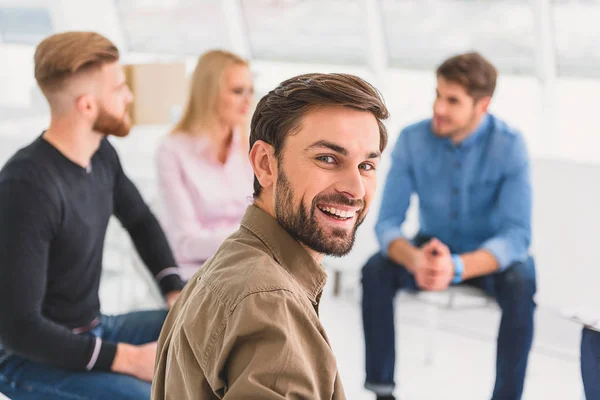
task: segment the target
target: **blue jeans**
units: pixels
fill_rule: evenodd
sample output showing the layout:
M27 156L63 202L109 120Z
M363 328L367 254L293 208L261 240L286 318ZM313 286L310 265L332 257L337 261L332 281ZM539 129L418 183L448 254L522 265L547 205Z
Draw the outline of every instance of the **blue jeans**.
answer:
M600 332L585 328L582 330L581 347L581 370L586 399L591 400L600 399Z
M105 399L116 400L150 400L151 384L128 375L100 371L76 372L32 362L14 354L0 362L0 391L13 400L31 400L35 399L58 400L68 399L87 400ZM93 330L87 333L111 342L123 342L136 345L152 342L157 340L166 316L166 310L135 312L117 316L101 316L101 323Z
M502 311L497 345L496 380L492 400L516 400L521 399L524 383L526 368L533 337L535 304L533 299L536 288L534 260L530 258L524 263L515 263L504 271L473 279L463 282L482 289L488 294L495 297ZM362 271L362 314L365 340L366 362L366 380L365 387L381 395L391 394L394 389L395 350L394 297L399 289L419 290L413 276L402 266L377 253L367 262Z

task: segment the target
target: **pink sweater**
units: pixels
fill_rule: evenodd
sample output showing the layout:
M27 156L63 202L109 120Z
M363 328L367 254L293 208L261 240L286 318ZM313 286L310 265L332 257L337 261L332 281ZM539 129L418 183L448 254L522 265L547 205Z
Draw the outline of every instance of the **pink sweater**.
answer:
M193 136L181 133L169 134L161 143L157 152L157 162L160 204L159 217L180 266L182 278L189 279L202 263L214 254L225 238L237 230L248 205L252 203L252 191L253 173L246 152L239 147L240 135L235 135L225 164L220 163L210 151L208 140L202 136Z

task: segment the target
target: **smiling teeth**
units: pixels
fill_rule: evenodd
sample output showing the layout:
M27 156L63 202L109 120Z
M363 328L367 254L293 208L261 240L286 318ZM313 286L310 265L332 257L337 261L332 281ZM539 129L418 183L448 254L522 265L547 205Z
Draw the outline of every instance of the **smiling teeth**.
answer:
M329 213L337 216L341 218L351 218L355 216L356 212L354 211L350 211L340 210L335 208L329 207L323 207L322 210Z

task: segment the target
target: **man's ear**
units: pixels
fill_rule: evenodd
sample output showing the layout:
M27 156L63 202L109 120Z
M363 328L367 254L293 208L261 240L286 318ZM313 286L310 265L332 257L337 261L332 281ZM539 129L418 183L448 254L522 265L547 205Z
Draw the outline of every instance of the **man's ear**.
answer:
M268 188L274 185L276 177L276 167L274 149L271 145L261 140L257 140L253 145L249 155L249 159L257 179L263 188Z
M82 115L91 120L95 119L98 112L98 108L96 100L90 94L84 94L77 97L76 102L76 107L78 112Z
M491 100L491 96L486 96L477 100L475 105L481 113L486 113L490 104Z

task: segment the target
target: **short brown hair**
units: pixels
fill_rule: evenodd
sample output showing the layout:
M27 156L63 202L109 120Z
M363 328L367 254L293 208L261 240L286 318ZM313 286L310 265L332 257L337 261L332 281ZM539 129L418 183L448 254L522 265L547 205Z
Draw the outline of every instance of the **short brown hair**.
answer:
M273 146L276 156L280 161L280 154L285 144L286 138L300 127L301 120L309 111L326 106L344 106L358 110L371 112L376 118L379 126L380 138L380 151L384 150L387 144L387 130L382 121L388 117L388 112L383 99L379 91L367 82L355 76L347 74L324 74L314 73L294 77L283 82L276 88L263 97L257 105L251 121L250 144L250 150L256 141L261 140ZM262 188L255 175L254 182L254 198L258 198Z
M498 73L495 67L486 59L478 53L474 52L455 56L443 62L438 68L436 72L437 76L459 84L465 88L468 94L476 100L486 97L491 97L495 90Z
M74 75L83 71L99 67L105 63L119 61L119 52L116 46L104 36L94 32L64 32L47 37L37 46L34 58L35 68L34 72L36 81L45 94L60 89L65 80Z

